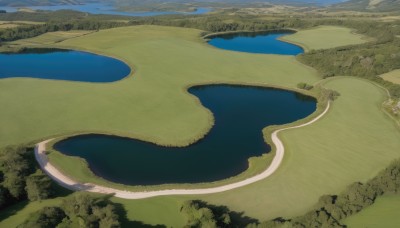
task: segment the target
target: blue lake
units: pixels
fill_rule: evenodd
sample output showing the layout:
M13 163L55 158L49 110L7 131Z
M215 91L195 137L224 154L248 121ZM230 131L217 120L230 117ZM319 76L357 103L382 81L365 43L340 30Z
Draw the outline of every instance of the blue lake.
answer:
M27 51L19 53L12 53L8 54L4 53L0 53L0 79L4 78L19 77L28 77L44 79L67 80L72 81L95 82L112 82L120 80L129 75L131 71L130 67L122 61L109 57L78 51L54 49L28 49Z
M297 55L305 52L300 46L285 42L279 40L280 37L294 33L292 32L284 32L278 31L276 32L248 32L225 34L217 35L209 37L208 43L213 46L222 49L234 51L253 53L268 54L291 55Z
M212 8L197 8L197 10L192 12L177 12L165 11L143 12L128 12L118 11L113 5L102 3L90 3L92 4L74 5L66 5L44 6L33 6L21 7L24 8L29 8L35 10L57 11L58 10L71 10L89 13L92 14L105 14L112 15L129 16L144 17L148 16L171 15L178 14L189 15L193 15L204 14L212 11ZM19 9L15 7L0 7L0 10L5 10L8 12L15 12Z
M306 117L316 110L316 100L294 92L267 88L222 85L196 86L188 91L199 98L204 106L213 112L215 124L206 137L191 146L180 148L159 146L138 140L120 137L94 134L74 136L61 141L55 144L54 148L64 154L84 158L88 163L91 170L97 175L113 182L134 185L151 185L173 183L194 183L216 181L231 177L239 174L248 168L248 158L255 156L259 156L270 151L270 147L264 142L262 131L265 126L286 124Z

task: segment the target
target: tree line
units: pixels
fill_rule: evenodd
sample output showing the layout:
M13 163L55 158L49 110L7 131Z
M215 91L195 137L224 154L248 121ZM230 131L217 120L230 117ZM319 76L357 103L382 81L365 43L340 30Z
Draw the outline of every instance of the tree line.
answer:
M116 208L110 201L104 198L97 198L87 193L78 193L73 196L65 198L60 206L49 207L45 207L38 211L30 215L28 219L21 224L18 228L29 228L33 227L50 228L56 227L60 228L77 227L100 228L117 228L121 226Z
M112 28L126 26L127 24L122 22L108 21L84 20L75 20L77 21L65 22L50 22L45 24L35 25L24 25L13 28L6 29L0 30L0 46L2 42L6 42L35 37L43 34L49 32L63 31L78 30L96 30Z

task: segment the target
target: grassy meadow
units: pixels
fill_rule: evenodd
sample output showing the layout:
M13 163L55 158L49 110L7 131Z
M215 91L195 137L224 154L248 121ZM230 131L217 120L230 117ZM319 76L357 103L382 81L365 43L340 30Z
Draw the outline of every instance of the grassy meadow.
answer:
M320 80L316 71L297 62L294 57L243 53L221 50L210 46L201 39L199 30L156 26L137 26L104 30L55 43L51 46L85 50L118 58L130 65L134 71L130 76L120 81L111 83L91 83L43 80L28 78L0 79L0 103L3 108L0 114L0 146L38 141L42 139L84 132L99 132L129 136L165 145L186 145L205 135L212 125L212 115L199 104L196 98L186 93L186 88L191 85L223 82L228 83L261 85L295 89L298 82L313 84ZM285 144L285 161L275 174L267 179L242 188L217 194L197 196L168 196L139 200L111 199L127 208L127 218L154 225L160 224L181 228L186 220L179 211L182 201L189 199L202 199L212 204L227 205L230 209L261 220L300 215L313 206L321 195L338 193L353 181L364 181L374 176L394 159L400 157L400 140L400 132L391 119L382 112L381 105L386 98L386 92L366 80L348 77L340 77L322 81L325 87L338 91L341 95L333 104L328 114L315 124L299 129L282 132L280 136ZM325 32L320 27L314 30L307 30L302 38L292 38L296 44L311 39L308 49L326 48L365 41L348 30L335 27L333 35L342 30L343 41L329 42L320 38ZM11 227L25 219L31 211L53 201L26 204L18 213L10 214L0 222L0 226ZM81 170L71 158L64 161L75 170ZM46 43L41 36L28 41L35 44Z
M380 227L391 228L396 228L400 223L399 211L400 211L400 195L387 195L378 198L375 203L362 211L361 212L346 219L344 222L348 227L353 228Z
M18 27L24 25L29 25L41 24L43 23L39 22L23 21L0 21L0 29L5 29Z
M389 81L396 84L400 84L400 70L395 70L393 71L392 71L382 75L381 76L384 80Z
M290 42L301 46L307 50L327 49L332 48L349 45L360 44L365 42L369 40L369 39L361 35L353 33L351 29L343 27L333 26L321 26L313 28L299 31L297 33L282 37L281 40Z

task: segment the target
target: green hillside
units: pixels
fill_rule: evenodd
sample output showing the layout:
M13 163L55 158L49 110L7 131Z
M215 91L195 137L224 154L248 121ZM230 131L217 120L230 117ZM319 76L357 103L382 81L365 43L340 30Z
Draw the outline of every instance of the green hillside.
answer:
M83 2L79 0L0 0L0 6L10 6L15 7L32 6L49 5L53 5L80 4Z

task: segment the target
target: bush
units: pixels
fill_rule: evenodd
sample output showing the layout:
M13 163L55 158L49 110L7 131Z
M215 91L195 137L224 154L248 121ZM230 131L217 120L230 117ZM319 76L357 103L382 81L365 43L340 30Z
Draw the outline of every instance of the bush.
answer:
M44 174L41 170L39 170L34 174L30 175L26 180L26 185L25 189L27 194L28 199L31 201L35 201L39 200L48 199L53 194L52 189L52 182L48 176Z
M299 83L298 82L297 87L300 89L309 90L313 89L313 86L303 82Z

